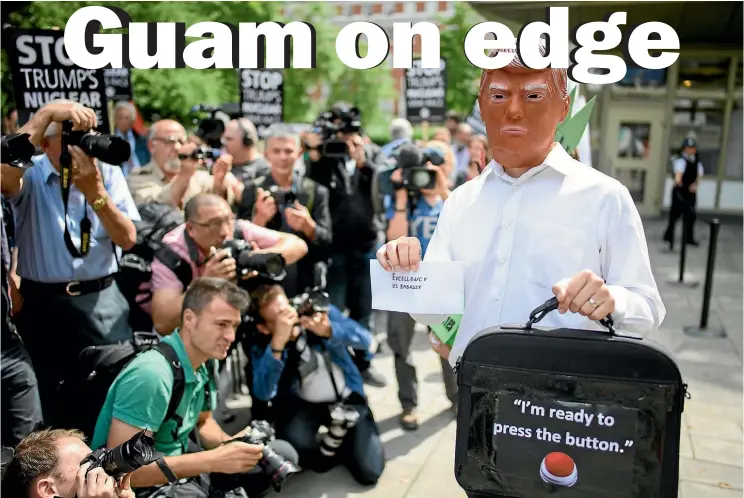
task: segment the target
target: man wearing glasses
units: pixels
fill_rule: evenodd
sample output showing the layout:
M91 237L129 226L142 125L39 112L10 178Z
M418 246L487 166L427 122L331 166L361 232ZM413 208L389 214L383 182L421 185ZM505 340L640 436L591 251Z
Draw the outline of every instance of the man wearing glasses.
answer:
M271 253L283 255L287 265L295 263L307 254L307 244L297 236L260 227L246 220L236 220L231 208L223 198L215 194L199 193L187 202L184 210L185 222L163 237L162 242L168 246L190 266L192 280L201 277L213 277L236 280L236 263L222 247L224 241L232 239L237 232L244 240L250 242L257 253ZM157 258L152 262L152 317L155 330L162 335L169 335L180 323L183 297L186 290L184 284L172 269Z
M178 122L171 120L161 120L151 126L148 146L151 157L150 162L142 167L134 167L126 179L135 202L138 206L152 202L159 202L181 207L197 194L205 192L216 193L232 205L235 198L235 190L239 183L231 172L232 157L226 153L219 157L212 168L212 174L205 170L198 168L199 162L189 159L180 159L178 155L189 155L196 149L197 145L187 141L186 129Z

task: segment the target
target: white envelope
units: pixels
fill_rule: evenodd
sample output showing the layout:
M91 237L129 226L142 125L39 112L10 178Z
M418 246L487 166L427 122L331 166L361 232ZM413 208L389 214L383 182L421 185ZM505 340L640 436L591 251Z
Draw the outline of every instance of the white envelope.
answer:
M421 262L417 272L387 272L376 259L370 261L370 267L373 309L418 314L462 314L464 310L464 289L466 264L459 262Z

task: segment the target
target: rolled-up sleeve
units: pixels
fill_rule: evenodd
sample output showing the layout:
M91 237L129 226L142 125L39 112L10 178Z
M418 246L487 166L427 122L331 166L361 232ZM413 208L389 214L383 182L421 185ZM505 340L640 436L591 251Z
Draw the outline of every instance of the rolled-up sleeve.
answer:
M603 277L615 301L615 310L612 314L612 318L619 329L645 334L659 328L665 317L666 312L652 271L647 243L641 218L627 188L620 185L607 199L599 219L599 230L602 270Z

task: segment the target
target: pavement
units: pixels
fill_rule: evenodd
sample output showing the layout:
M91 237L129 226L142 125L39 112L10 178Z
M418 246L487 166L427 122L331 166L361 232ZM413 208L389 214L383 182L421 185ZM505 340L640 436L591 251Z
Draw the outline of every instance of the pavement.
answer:
M678 283L679 249L671 254L661 241L664 225L663 219L644 220L652 265L667 312L666 319L654 338L674 354L685 378L691 398L686 401L681 434L680 469L680 498L731 498L743 496L742 461L742 298L742 223L723 224L720 229L707 334L712 337L699 337L685 334L684 327L699 325L710 230L704 222L698 222L697 231L700 246L687 249L685 282L700 281L697 287ZM467 496L454 479L455 423L445 396L438 357L429 348L425 333L421 329L413 347L415 362L418 368L421 427L416 432L406 432L398 425L399 406L392 359L388 349L374 360L374 364L387 377L389 384L384 388L367 387L367 393L381 432L388 460L384 473L375 488L357 485L345 468L338 467L323 475L303 473L287 484L281 493L282 498L458 498ZM715 337L711 331L719 326L725 329L727 337Z

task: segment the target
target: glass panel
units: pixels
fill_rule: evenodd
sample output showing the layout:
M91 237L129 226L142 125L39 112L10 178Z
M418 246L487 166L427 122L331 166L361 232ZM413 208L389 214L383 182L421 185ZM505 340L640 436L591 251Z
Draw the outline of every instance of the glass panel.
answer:
M672 162L679 156L681 143L687 137L692 137L697 141L699 158L703 165L705 176L716 175L721 146L721 137L722 133L724 101L705 99L676 99L674 105L672 131L670 139L670 161L667 166L670 174L672 170Z
M744 79L744 74L743 63L741 59L740 58L737 71L735 88L740 89L741 89L744 84L743 77Z
M633 200L638 203L642 203L644 199L646 176L646 169L634 169L618 168L613 173L613 177L627 187Z
M642 159L648 157L650 132L650 123L620 122L617 155L620 158L635 158Z
M708 58L704 59L700 58L680 58L678 82L678 86L681 88L716 90L724 90L727 88L730 60L728 57L722 58Z
M645 68L628 67L625 77L615 85L622 87L647 88L658 88L666 85L667 69L650 70Z
M743 149L744 143L744 133L743 124L744 114L742 108L742 101L735 101L730 120L730 126L727 145L725 149L725 157L724 174L726 178L740 180L743 178L744 166L743 167L744 155Z

